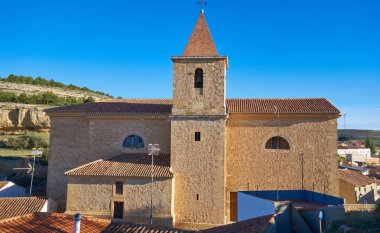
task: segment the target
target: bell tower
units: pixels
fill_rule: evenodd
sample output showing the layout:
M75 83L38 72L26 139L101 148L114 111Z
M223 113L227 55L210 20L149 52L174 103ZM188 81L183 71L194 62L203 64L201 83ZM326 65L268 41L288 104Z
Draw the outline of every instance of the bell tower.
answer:
M225 97L227 61L227 56L219 56L212 38L202 10L200 15L185 49L182 56L175 56L171 58L174 64L173 97L173 114L178 115L226 115Z
M226 71L228 67L228 60L226 56L219 56L207 24L202 10L188 42L182 55L171 57L174 66L173 83L173 105L171 119L171 164L174 177L173 210L174 224L178 227L191 227L191 225L212 225L225 223L225 151L226 105L225 97L226 81Z

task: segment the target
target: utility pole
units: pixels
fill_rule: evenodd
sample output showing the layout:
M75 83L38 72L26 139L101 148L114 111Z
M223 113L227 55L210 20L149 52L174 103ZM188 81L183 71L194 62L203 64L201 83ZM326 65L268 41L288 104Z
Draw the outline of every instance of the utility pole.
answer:
M276 105L275 108L275 112L273 113L277 114L277 124L276 131L277 137L276 135L277 141L276 155L277 169L277 179L276 196L276 200L279 201L279 190L280 178L279 171L280 173L279 156L280 145L279 128L279 110Z
M148 147L148 155L151 155L151 187L150 204L150 225L154 224L153 223L153 191L154 173L154 157L155 155L159 155L160 147L159 149L159 144L149 144Z
M302 154L304 153L300 154L301 158L301 185L303 191L304 189L304 154Z
M30 187L29 196L32 196L32 190L33 182L35 167L35 161L36 155L41 155L42 153L42 151L36 148L33 148L32 151L33 158L33 162L31 176L31 180Z

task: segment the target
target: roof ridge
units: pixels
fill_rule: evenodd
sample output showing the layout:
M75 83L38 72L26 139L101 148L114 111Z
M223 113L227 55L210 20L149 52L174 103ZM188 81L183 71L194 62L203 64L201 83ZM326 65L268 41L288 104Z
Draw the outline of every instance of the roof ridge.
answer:
M226 100L251 100L249 99L256 100L305 100L312 99L310 100L317 99L327 99L323 97L283 97L275 98L269 97L271 98L226 98Z
M16 197L1 197L0 201L1 200L10 199L43 199L48 200L48 198L44 196L26 196L18 197L14 196Z
M100 159L93 161L82 165L80 166L67 171L64 173L65 175L70 172L74 172L76 170L81 168L85 166L87 166L93 163L99 162L100 161L104 161L104 159Z

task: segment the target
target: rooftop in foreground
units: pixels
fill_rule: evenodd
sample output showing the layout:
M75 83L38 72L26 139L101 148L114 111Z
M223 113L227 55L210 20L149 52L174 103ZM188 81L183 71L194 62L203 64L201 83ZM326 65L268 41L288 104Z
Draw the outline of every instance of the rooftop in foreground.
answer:
M55 213L33 213L0 220L0 232L5 233L48 233L52 232L69 233L74 232L74 216L72 215ZM107 219L102 219L91 217L81 217L81 222L80 233L95 233L99 232L106 233L147 233L151 232L160 233L185 233L185 231L162 227L152 227L144 225L114 222Z
M0 198L0 219L8 218L12 217L29 213L40 212L42 208L43 208L47 201L47 199L46 198L36 197L3 197L4 198ZM0 232L4 232L2 231L0 230Z

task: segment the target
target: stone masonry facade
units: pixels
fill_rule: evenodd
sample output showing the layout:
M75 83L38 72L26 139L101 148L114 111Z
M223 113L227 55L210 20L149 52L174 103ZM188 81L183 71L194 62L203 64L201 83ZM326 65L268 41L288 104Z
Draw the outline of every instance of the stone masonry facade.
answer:
M150 178L109 177L69 177L68 188L67 206L66 213L73 214L80 212L86 215L94 215L105 218L112 218L113 206L113 201L120 201L125 203L124 210L124 220L131 222L149 223L150 203ZM153 189L153 212L156 222L162 225L172 225L171 208L171 199L172 179L155 179ZM115 181L124 182L123 195L119 195L115 194Z
M153 194L154 222L186 229L200 229L230 223L231 209L230 196L232 192L255 190L308 190L335 196L339 195L339 187L336 152L337 122L340 112L326 99L237 99L234 106L230 105L232 99L226 100L226 73L228 66L228 57L218 56L202 12L187 46L186 55L173 57L173 100L148 99L144 100L117 100L63 107L47 111L51 121L51 129L47 195L57 202L59 211L75 212L106 217L115 217L112 202L122 201L124 205L123 219L137 223L146 223L149 218L150 196L150 172L140 173L128 173L127 169L136 171L143 166L151 165L139 157L148 153L148 144L160 144L161 152L167 154L166 161L155 166L166 171L166 176L155 178ZM113 167L103 168L103 164L91 175L74 175L66 176L65 172L91 166L98 161L120 165L122 174L109 175ZM123 141L130 136L138 136L145 146L124 146ZM289 144L289 148L275 149L272 139L281 137ZM111 161L118 154L130 159L137 154L135 162ZM115 195L115 181L123 181L123 196ZM199 54L193 49L199 44L213 47ZM273 143L270 148L265 148L268 141ZM275 116L274 109L280 109ZM207 43L201 41L206 36Z
M72 117L62 116L60 117L52 117L52 123L51 134L47 192L48 196L57 201L59 210L65 210L66 206L67 192L67 177L63 174L69 170L101 158L106 158L116 154L125 152L140 153L147 152L147 147L136 149L123 148L122 144L125 137L131 134L139 134L144 140L144 142L151 142L160 143L162 153L170 153L170 122L167 118L165 119L160 118L156 119L149 117L149 119L136 118L134 117L121 119L119 118L114 119L90 118L82 116Z

